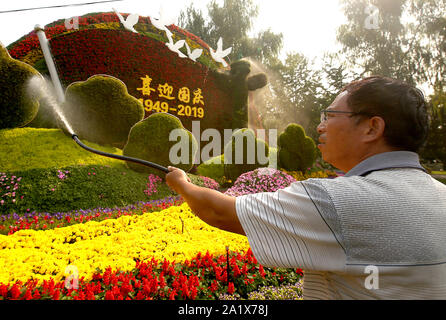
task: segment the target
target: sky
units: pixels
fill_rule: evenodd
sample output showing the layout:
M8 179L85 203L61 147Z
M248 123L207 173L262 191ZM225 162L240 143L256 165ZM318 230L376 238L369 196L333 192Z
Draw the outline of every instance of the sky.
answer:
M283 48L281 57L284 58L288 52L299 52L311 59L323 56L324 52L331 52L336 50L336 28L346 21L337 0L253 0L259 6L259 14L254 23L254 28L250 34L255 34L262 30L270 29L274 32L283 34ZM119 12L128 13L134 13L144 16L151 16L158 17L160 7L176 21L181 10L184 10L192 3L206 13L206 4L211 0L124 0L121 1L81 6L76 6L61 8L54 8L8 13L0 13L0 42L6 46L33 30L35 25L39 24L43 26L61 18L68 18L94 12L105 12L112 11L115 7ZM0 11L4 11L69 4L73 4L97 2L102 0L17 0L13 1L0 1ZM217 44L208 44L215 48ZM221 4L223 0L218 0Z

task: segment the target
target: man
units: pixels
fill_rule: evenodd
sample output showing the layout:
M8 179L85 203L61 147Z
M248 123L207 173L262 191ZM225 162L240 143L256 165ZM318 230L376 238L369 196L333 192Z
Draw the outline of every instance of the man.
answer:
M294 183L287 188L271 193L262 193L234 198L191 184L184 171L170 167L166 179L169 186L183 196L197 216L209 224L228 231L247 235L251 248L258 261L266 266L287 267L301 267L304 271L304 299L446 299L446 186L430 177L419 163L417 151L425 141L428 130L428 119L425 99L419 90L399 81L381 77L370 77L347 85L328 108L322 111L318 132L320 136L318 146L325 161L346 172L345 176L334 179L311 179Z

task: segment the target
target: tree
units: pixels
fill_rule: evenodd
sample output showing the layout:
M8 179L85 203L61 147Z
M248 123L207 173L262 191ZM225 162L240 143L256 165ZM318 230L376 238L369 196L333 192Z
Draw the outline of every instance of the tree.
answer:
M278 56L282 47L282 34L275 34L269 29L258 33L256 37L252 38L247 35L252 29L255 17L258 15L258 7L254 4L252 0L224 0L223 5L219 5L216 0L211 0L207 7L208 13L207 12L208 19L205 19L201 10L197 9L191 4L186 10L181 12L178 22L179 26L198 36L210 46L214 49L220 36L223 40L224 48L232 47L232 53L228 56L231 61L239 60L246 57L250 57L258 60L263 63L268 61Z
M361 78L366 75L375 74L396 78L414 84L428 83L431 87L436 83L445 81L446 59L445 49L446 21L444 14L446 10L446 0L340 0L348 22L339 28L337 38L343 46L341 53L346 61L350 61L349 68L357 69ZM374 19L374 24L369 22Z
M271 79L271 89L275 98L271 103L279 106L270 116L277 119L277 129L281 131L290 123L296 123L304 127L308 135L314 139L317 138L316 127L320 118L319 116L320 106L318 102L318 95L321 90L321 76L320 72L314 69L312 64L306 57L299 53L292 53L287 55L284 63L278 61L270 68L277 73L277 77Z
M446 168L446 92L443 91L437 86L434 94L430 96L429 111L431 120L430 125L430 129L426 144L420 152L423 159L430 161L438 160L442 162L444 171Z
M424 158L428 160L438 159L443 161L443 165L446 160L445 151L446 138L445 119L446 55L446 0L341 0L348 22L339 28L337 37L343 47L340 53L345 60L350 62L348 67L358 73L359 78L373 74L400 79L419 87L423 85L434 92L427 98L430 106L430 134L426 145L421 153ZM375 21L374 29L367 25L372 17Z

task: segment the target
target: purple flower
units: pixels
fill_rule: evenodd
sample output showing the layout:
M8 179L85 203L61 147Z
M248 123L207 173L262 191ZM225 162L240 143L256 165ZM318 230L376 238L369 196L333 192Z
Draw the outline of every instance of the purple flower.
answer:
M245 173L239 176L232 187L224 193L231 196L239 196L247 194L251 194L265 192L273 192L288 187L292 183L297 181L293 177L279 170L271 168L261 168Z

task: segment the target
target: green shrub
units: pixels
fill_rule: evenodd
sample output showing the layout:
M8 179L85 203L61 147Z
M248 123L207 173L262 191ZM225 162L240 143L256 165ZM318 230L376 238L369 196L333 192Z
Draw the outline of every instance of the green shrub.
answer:
M15 128L17 129L6 129L0 130L0 172L13 171L21 171L40 168L61 168L74 165L102 165L119 166L125 168L125 163L122 161L101 156L95 154L87 151L76 144L71 138L67 136L59 129ZM104 147L84 140L83 142L90 147L109 153L122 154L122 150L112 147Z
M145 201L163 198L174 194L164 182L158 186L158 192L149 197L143 192L147 187L148 175L137 173L124 167L115 167L90 165L88 166L71 166L60 169L56 168L42 169L34 169L23 171L7 172L8 176L16 176L16 181L19 179L15 196L16 202L6 201L0 208L0 213L7 214L15 212L21 214L31 211L52 213L63 212L80 209L91 209L101 207L105 208L120 207L133 204L139 201Z
M97 75L90 77L87 81L71 83L66 90L66 101L63 106L64 114L76 134L81 138L103 145L107 144L115 146L122 149L127 141L130 128L144 117L144 108L141 102L133 96L129 95L125 84L118 79L110 76Z
M269 150L269 161L268 166L272 168L279 168L278 163L278 148L272 147L270 147Z
M193 161L198 148L198 144L192 133L184 128L180 120L176 117L167 113L154 113L145 119L137 123L131 128L128 141L123 150L123 155L149 161L164 166L175 166L187 172L193 167ZM152 173L158 175L163 174L159 170L131 162L127 162L128 167L138 172ZM179 129L183 136L174 141L169 141L170 134L174 129ZM175 163L171 162L171 153L175 156L188 158L182 163ZM184 147L179 153L173 152L180 144ZM183 154L183 151L188 153Z
M278 142L278 156L279 166L288 171L303 171L312 166L316 158L316 146L312 138L306 136L303 127L297 124L293 123L288 125L284 131L279 135Z
M197 174L199 175L208 177L218 181L223 178L224 174L224 153L223 155L217 156L210 159L200 164L197 168Z
M27 86L29 80L34 76L41 76L34 68L23 62L11 58L5 47L0 43L0 104L0 129L22 127L31 121L37 114L39 107L38 98L29 93Z
M264 155L265 157L269 157L269 149L268 145L265 141L256 138L253 130L245 128L234 131L231 141L225 145L224 152L224 173L227 179L234 181L242 174L249 171L252 171L260 167L268 166L268 163L259 163L263 159L259 159L258 154Z

